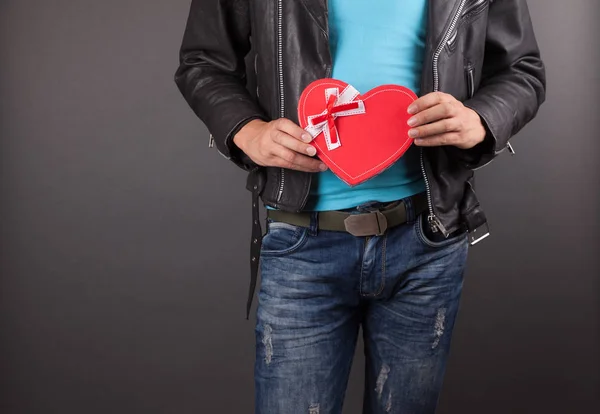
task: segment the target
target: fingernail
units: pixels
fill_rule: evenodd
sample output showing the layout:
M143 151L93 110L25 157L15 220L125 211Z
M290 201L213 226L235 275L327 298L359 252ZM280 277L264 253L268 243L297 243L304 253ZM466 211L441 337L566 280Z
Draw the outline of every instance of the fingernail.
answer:
M412 129L408 131L408 133L409 137L414 138L418 136L418 130L416 129Z
M410 127L411 125L411 127L416 125L417 123L417 119L414 117L410 118L407 122L407 123Z
M310 146L308 147L307 147L306 151L310 156L314 156L316 153L316 148L315 148L311 146Z
M410 105L407 110L408 113L411 114L415 114L417 112L417 108L416 105Z
M323 163L319 165L319 169L322 171L326 171L328 167L327 166L327 165Z
M311 135L307 134L302 134L301 139L305 142L311 142L312 138Z

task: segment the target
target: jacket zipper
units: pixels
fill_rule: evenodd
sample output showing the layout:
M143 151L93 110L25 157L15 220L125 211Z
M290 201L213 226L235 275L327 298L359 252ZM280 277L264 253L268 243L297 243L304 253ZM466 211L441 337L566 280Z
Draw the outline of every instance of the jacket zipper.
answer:
M475 92L474 71L473 65L470 62L467 66L466 71L468 90L468 97L469 99L473 97ZM507 142L505 149L508 149L511 154L512 155L516 154L510 142ZM476 168L473 168L474 171L482 168L486 166L494 160L492 159L486 163ZM501 152L505 150L503 149Z
M515 155L515 152L510 142L508 140L506 148L508 149L511 154L511 155Z
M280 102L280 116L285 117L284 83L283 66L283 0L278 0L278 19L277 23L278 37L278 59ZM463 12L464 7L467 0L461 0L458 10L453 18L449 27L434 54L433 59L434 92L439 90L439 78L438 61L445 44L448 42ZM424 164L423 147L420 147L420 164L426 187L429 213L428 220L433 232L441 231L447 238L449 233L434 212L431 194L430 184ZM278 203L282 196L285 183L285 169L281 167L281 176L277 200ZM486 0L480 0L467 11L469 11L478 6Z
M278 57L278 68L280 100L280 117L285 117L284 83L283 66L283 16L283 0L278 0L278 16L277 25L278 51L277 49ZM285 182L285 169L281 167L281 175L279 188L277 198L277 202L279 202L283 193Z
M463 10L459 18L463 18L467 19L471 16L477 15L477 14L485 9L485 7L480 7L485 5L486 0L476 0L473 4ZM449 38L447 43L450 48L455 41L457 36L458 30L455 30Z
M434 84L433 88L435 92L439 90L439 71L438 64L439 58L443 49L454 30L462 13L467 0L461 0L458 9L440 43L433 56L433 76ZM428 222L433 232L441 231L445 237L449 237L449 233L435 214L432 201L430 183L426 171L424 163L423 147L420 147L420 162L426 188L429 213L428 218Z

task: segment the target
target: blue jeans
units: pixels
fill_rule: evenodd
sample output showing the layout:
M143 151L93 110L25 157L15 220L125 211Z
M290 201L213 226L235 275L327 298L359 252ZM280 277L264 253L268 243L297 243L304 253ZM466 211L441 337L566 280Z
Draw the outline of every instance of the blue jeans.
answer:
M363 414L387 413L418 414L434 413L441 389L452 332L458 308L469 244L466 232L460 231L443 240L430 233L426 225L426 212L417 217L408 199L408 223L388 229L382 236L357 237L345 232L317 230L318 213L313 211L310 228L268 220L260 258L261 278L256 330L255 393L255 414L341 414L359 329L362 325L366 363ZM390 204L374 202L352 209L357 212Z

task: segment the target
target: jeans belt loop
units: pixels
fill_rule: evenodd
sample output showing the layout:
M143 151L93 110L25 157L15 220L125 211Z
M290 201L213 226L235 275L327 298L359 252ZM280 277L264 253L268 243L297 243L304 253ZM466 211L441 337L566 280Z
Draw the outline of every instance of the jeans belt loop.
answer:
M385 215L380 211L376 211L375 213L375 217L377 221L378 227L378 233L375 235L379 236L383 235L387 229L388 225L387 219Z

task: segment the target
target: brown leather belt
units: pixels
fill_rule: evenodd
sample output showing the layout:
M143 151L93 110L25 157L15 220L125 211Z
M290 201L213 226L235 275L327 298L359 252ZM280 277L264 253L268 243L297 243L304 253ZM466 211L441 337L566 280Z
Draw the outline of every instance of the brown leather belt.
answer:
M353 213L342 211L324 211L318 212L318 229L336 231L345 231L355 236L367 236L380 235L384 234L387 229L407 222L407 209L403 200L395 205L378 210L362 213ZM298 226L309 227L311 220L311 212L302 212L296 213L279 210L267 209L267 217L275 221L283 222ZM426 192L422 192L410 197L411 201L416 217L428 208Z

